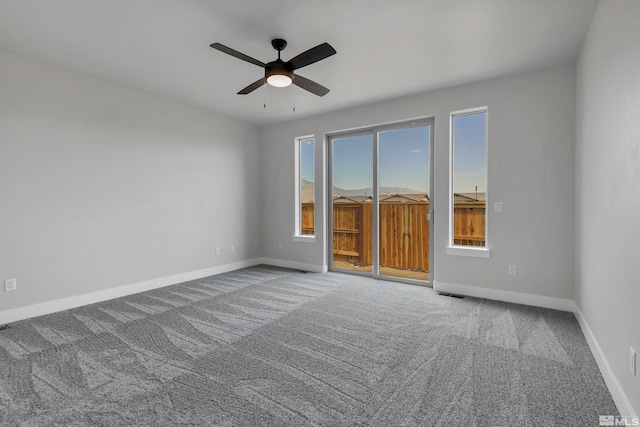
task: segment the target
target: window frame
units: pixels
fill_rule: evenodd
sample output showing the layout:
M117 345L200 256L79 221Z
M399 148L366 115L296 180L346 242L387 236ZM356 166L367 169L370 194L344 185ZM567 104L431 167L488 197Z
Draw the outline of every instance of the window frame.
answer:
M294 141L295 176L294 183L295 202L294 217L294 233L292 236L293 242L315 243L316 239L316 230L315 226L316 222L316 194L315 181L316 169L315 165L316 155L316 142L314 134L305 136L296 137ZM302 156L301 143L308 140L312 141L313 162L312 160L313 169L312 173L314 177L313 181L314 185L313 189L314 193L314 234L302 234L302 208L301 191L302 167L301 154Z
M488 169L489 153L488 149L489 139L489 110L488 106L478 107L454 111L450 112L449 121L449 215L448 234L449 236L447 250L447 255L478 257L485 258L490 258L489 233L489 188ZM458 245L454 244L454 215L455 211L454 182L454 117L469 115L483 113L485 114L485 216L485 246L472 246Z

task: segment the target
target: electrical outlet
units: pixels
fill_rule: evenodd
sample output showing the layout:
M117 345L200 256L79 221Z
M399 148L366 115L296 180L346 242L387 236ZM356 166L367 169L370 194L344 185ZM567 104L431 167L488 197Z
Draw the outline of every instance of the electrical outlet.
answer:
M635 377L636 375L636 354L635 350L631 347L630 346L629 357L629 367L631 372Z
M221 253L221 250L218 246L215 250L215 254L218 255L222 254Z
M5 289L6 292L11 291L15 291L17 288L17 280L16 278L13 278L9 279L5 279L4 283Z
M498 213L502 212L503 208L503 206L502 202L495 202L494 205L494 212Z
M511 275L516 275L517 273L516 265L508 265L508 274Z
M231 245L230 250L231 253L234 253L235 251L235 245Z
M280 243L278 243L278 248L279 250L283 250L283 245L280 241Z

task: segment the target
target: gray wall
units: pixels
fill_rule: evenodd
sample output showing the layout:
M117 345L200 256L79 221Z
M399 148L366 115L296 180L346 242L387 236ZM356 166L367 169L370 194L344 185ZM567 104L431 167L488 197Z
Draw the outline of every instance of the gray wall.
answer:
M259 150L257 128L213 113L164 100L94 78L0 52L0 279L17 277L19 290L9 293L0 290L0 311L4 310L192 271L260 256ZM215 247L221 247L222 255L215 256ZM236 245L236 253L230 254L231 244Z
M321 214L326 208L320 195L325 191L323 184L323 143L316 144L316 196L318 200L316 214L318 241L314 244L293 242L291 237L294 231L294 137L312 134L322 143L325 133L414 118L435 116L435 200L436 214L435 231L436 281L446 282L560 298L573 298L573 213L573 156L575 121L575 65L560 67L482 82L264 127L261 136L262 149L263 253L266 257L318 265L326 263L326 249ZM495 214L489 209L489 245L492 251L490 259L446 255L448 216L449 112L486 105L489 109L489 161L488 182L490 205L495 201L503 201L503 213ZM517 264L518 276L507 276L507 264ZM277 248L282 241L283 251Z
M600 1L592 23L578 64L576 148L576 301L636 413L640 415L640 372L634 378L628 369L629 345L640 353L640 320L638 304L640 300L639 248L640 226L640 27L640 1Z

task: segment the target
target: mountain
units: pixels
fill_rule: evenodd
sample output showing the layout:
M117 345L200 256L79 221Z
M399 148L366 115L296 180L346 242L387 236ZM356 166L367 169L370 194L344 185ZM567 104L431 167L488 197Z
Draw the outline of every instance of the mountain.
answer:
M333 196L373 196L373 190L371 187L367 188L347 190L334 186L332 191ZM302 179L301 182L301 202L314 202L314 190L313 183ZM380 195L393 194L424 194L426 193L412 189L399 187L380 187Z
M301 182L301 189L300 187L301 195L301 202L314 202L314 186L313 182L305 181L307 180L302 179Z

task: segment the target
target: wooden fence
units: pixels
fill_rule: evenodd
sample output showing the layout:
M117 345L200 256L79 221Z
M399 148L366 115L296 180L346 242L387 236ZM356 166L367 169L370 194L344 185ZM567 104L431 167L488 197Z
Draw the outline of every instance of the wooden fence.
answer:
M466 246L485 246L486 215L485 202L458 202L454 204L454 244Z
M371 265L372 261L372 203L336 203L333 207L333 255L335 261L344 261L359 265Z
M429 272L429 225L427 219L430 203L384 202L380 204L380 266L394 268ZM364 266L372 264L372 203L334 203L333 208L333 256L335 261L342 261ZM455 245L481 246L485 245L485 202L459 202L454 204L454 241ZM314 203L302 203L302 234L313 234Z
M427 220L427 216L429 209L429 203L380 203L380 266L428 272L429 268L429 224Z
M313 235L315 230L314 215L314 202L306 202L302 203L301 216L301 231L303 235Z

